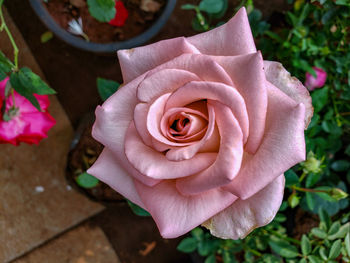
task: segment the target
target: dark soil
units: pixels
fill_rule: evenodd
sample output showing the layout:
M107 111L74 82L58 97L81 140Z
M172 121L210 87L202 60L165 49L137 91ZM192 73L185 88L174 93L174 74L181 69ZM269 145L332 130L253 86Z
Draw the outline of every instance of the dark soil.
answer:
M83 192L95 201L104 202L113 202L126 201L123 197L112 189L107 185L101 182L95 187L87 189L84 189L78 186L76 182L76 178L83 172L90 168L97 158L103 149L103 145L98 142L92 138L91 134L92 126L93 119L92 114L86 116L80 124L75 135L73 142L72 148L69 154L67 164L67 179L73 187L79 191Z
M157 12L146 12L141 9L141 0L124 0L123 2L129 14L128 18L126 20L124 25L120 27L116 27L106 23L102 23L98 21L93 17L90 14L85 0L76 1L64 0L50 0L46 5L48 10L55 20L62 28L67 29L70 21L74 19L82 18L83 30L92 42L105 43L126 40L138 35L148 29L157 18L162 9L161 7ZM156 0L162 8L165 4L166 0ZM74 5L75 2L80 3Z

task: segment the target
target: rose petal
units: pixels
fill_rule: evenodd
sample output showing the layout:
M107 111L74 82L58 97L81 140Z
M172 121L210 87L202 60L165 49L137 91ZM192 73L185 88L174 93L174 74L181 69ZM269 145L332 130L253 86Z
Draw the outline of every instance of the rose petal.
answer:
M102 106L97 107L95 112L96 116L96 120L93 127L92 132L93 137L111 150L114 154L116 158L123 167L130 175L148 185L153 185L159 182L159 181L145 176L140 173L130 165L125 155L124 148L125 135L129 125L133 118L134 113L133 112L138 101L136 97L136 90L138 85L144 76L140 76L140 77L122 87L105 102Z
M239 171L241 164L243 152L243 137L242 132L237 121L228 107L216 101L211 101L207 102L214 107L216 119L221 139L219 152L215 161L209 168L195 175L189 177L178 179L176 182L176 186L181 193L185 195L201 193L208 190L225 185L232 181Z
M294 165L305 159L304 123L305 109L303 104L298 104L281 91L267 82L268 100L268 105L265 134L261 144L257 152L253 155L246 153L243 158L240 172L232 182L224 188L244 200L250 197L262 189L281 174Z
M226 24L204 33L196 35L186 39L191 43L203 54L212 55L216 55L233 56L250 53L256 52L254 41L251 31L246 11L244 7L242 7L231 20L229 20Z
M164 136L166 134L168 139L173 139L177 141L184 141L203 135L207 127L208 123L208 117L200 111L185 107L178 107L167 110L162 117L160 124L160 129ZM180 131L175 131L171 128L169 128L169 122L173 122L176 116L180 116L183 118L187 118L191 121ZM175 137L170 133L175 133L179 135L184 134L180 137Z
M298 79L294 77L292 77L290 73L285 69L281 63L272 61L264 61L264 65L266 77L268 81L278 88L298 103L303 103L305 107L305 129L307 129L312 117L313 113L312 100L310 95L308 91Z
M106 147L105 147L96 162L86 172L90 174L107 184L126 198L132 202L144 208L145 207L136 190L133 180L118 162L118 160L110 150Z
M50 115L48 113L42 112L36 111L38 112L26 113L21 113L20 118L29 124L25 129L24 133L28 135L38 135L44 137L42 138L47 137L47 132L54 126L56 122L54 118Z
M180 88L170 95L166 103L165 110L175 107L180 107L188 104L195 101L206 99L216 100L228 106L231 110L234 116L238 121L243 133L244 141L246 140L248 134L249 126L248 114L247 114L245 102L244 100L237 90L230 86L221 83L213 82L202 82L194 81L187 84Z
M183 54L167 62L152 70L148 74L149 76L161 70L168 69L179 69L183 70L188 71L194 74L204 81L218 82L226 84L230 86L234 85L230 77L226 72L212 57L204 55L196 54Z
M201 140L189 146L172 149L169 150L166 154L166 158L171 161L179 161L193 158L196 153L201 149L210 138L213 133L215 125L215 115L214 108L210 105L208 105L208 109L209 115L208 117L209 121L207 130L205 134Z
M200 195L186 196L181 195L176 189L174 181L164 181L153 187L148 187L135 181L136 188L144 204L156 222L160 232L164 238L175 238L186 233L233 203L237 198L233 195L219 189L215 189L204 193Z
M124 83L127 83L146 72L172 59L185 53L200 53L193 45L186 41L185 37L181 37L177 38L165 40L145 46L131 49L127 50L118 50L118 56L122 72Z
M215 160L217 153L202 153L198 154L190 160L178 161L180 162L169 161L164 155L145 145L142 141L137 132L133 123L131 123L127 132L125 140L125 153L130 163L142 174L155 179L172 179L187 176L198 172L210 166Z
M221 212L211 218L202 225L209 229L212 235L220 238L229 239L241 239L247 236L254 229L268 224L272 221L278 211L283 199L284 187L285 180L283 173L260 191L248 199L244 200L238 199L230 206Z
M198 76L188 71L179 69L164 69L151 74L147 75L143 81L140 84L137 91L137 96L139 100L145 102L149 102L153 99L157 98L166 93L172 92L173 91L187 83L187 82L195 80L199 80Z
M264 133L267 104L266 81L265 73L263 69L263 60L260 52L252 54L232 57L213 57L226 71L232 79L235 88L237 89L244 99L246 105L249 118L249 136L244 150L250 153L255 153L260 144Z

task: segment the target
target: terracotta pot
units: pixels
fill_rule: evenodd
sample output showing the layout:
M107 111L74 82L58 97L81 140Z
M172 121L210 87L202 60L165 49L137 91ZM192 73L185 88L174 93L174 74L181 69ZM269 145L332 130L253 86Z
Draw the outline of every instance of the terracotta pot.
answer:
M97 53L114 53L118 50L123 49L127 49L136 47L142 45L156 35L165 24L170 16L176 4L176 0L168 0L166 5L160 15L150 28L149 28L141 34L134 37L130 39L123 41L119 41L108 43L102 43L88 42L81 38L73 35L68 32L64 29L59 26L52 17L47 10L44 5L43 0L29 0L32 7L35 12L41 20L54 34L65 42L75 47L83 50L92 52Z

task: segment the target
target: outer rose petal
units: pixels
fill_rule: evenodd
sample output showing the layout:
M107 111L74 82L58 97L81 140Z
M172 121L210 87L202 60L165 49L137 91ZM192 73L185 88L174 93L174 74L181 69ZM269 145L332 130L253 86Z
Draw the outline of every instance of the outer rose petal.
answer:
M281 174L294 165L305 159L304 121L305 112L305 108L303 104L298 104L277 88L270 84L268 87L268 106L266 124L266 128L263 140L257 152L253 155L246 153L243 158L240 172L232 182L223 188L230 191L235 195L242 199L247 199L262 189Z
M145 76L143 75L122 87L105 102L102 106L98 106L95 111L96 117L92 132L93 137L111 150L114 154L116 158L123 167L130 175L148 185L153 185L159 182L159 181L145 176L141 174L131 166L126 157L124 151L124 144L126 132L131 121L132 121L134 113L134 109L138 101L136 97L137 86L143 78Z
M209 31L186 39L191 43L203 54L211 55L228 56L232 56L256 52L254 41L251 31L246 11L244 7L238 11L234 17L225 24L217 28Z
M106 147L105 147L97 160L92 167L87 170L87 172L107 184L115 190L134 203L144 208L145 207L138 194L135 187L132 177L129 176L127 171L124 170L122 166L119 165L117 160L112 152Z
M20 118L29 124L26 128L24 134L29 135L37 135L43 137L41 138L47 137L47 132L54 126L56 122L54 118L50 115L47 113L40 112L36 111L38 112L28 113L21 113L21 114Z
M230 206L221 212L211 218L202 225L209 229L212 235L220 238L229 239L236 239L243 238L256 228L266 225L272 221L278 211L283 199L284 187L285 179L283 174L282 174L263 189L248 199L244 200L238 199Z
M18 136L23 133L26 128L29 124L19 118L15 118L10 121L7 122L0 120L0 142L3 143L10 143L14 145L19 145L19 141L17 139Z
M174 181L170 181L166 180L153 187L148 187L136 181L135 184L137 190L144 204L156 222L161 234L165 238L175 238L186 233L197 226L224 209L233 203L238 198L233 195L220 189L215 189L204 193L200 195L186 196L181 195L176 189Z
M222 56L220 57L211 57L216 61L224 68L231 78L235 87L243 97L246 104L249 120L249 136L244 150L250 153L255 153L259 146L264 135L267 104L266 79L264 70L263 69L264 66L262 57L260 52L251 54L231 57Z
M297 78L291 76L289 72L285 69L281 63L272 61L264 61L264 67L267 80L270 82L298 103L303 103L305 107L305 129L307 128L311 120L313 113L312 100L310 95L307 89L303 85Z
M127 83L146 72L176 57L185 53L200 53L193 45L186 41L185 37L181 37L177 38L171 39L161 41L156 43L145 46L127 50L118 50L118 56L122 72L124 83Z

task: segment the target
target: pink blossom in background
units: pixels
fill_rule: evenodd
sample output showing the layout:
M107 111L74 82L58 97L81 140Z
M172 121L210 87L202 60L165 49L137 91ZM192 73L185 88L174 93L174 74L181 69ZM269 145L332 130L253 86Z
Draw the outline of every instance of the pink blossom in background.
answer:
M316 78L313 76L308 72L306 74L306 80L304 85L310 90L310 91L316 89L314 88L319 88L323 87L326 81L327 75L327 73L322 69L317 67L313 67L313 68L316 73Z
M9 121L5 121L1 115L0 118L0 143L9 143L15 145L19 145L21 141L30 144L38 144L42 139L47 137L47 132L54 126L56 122L52 116L48 113L49 99L47 95L34 95L37 99L43 112L40 112L25 98L15 91L14 90L15 104L19 109L18 114ZM7 78L0 82L0 105L3 105L5 97L5 89L8 78ZM12 96L10 95L6 102L6 109L8 110L13 104Z
M125 84L103 104L96 109L96 121L91 134L106 147L88 172L109 185L130 200L145 209L151 214L164 238L174 238L184 234L199 225L205 226L217 237L234 239L243 238L255 228L265 225L272 221L282 202L284 190L284 172L305 158L304 130L312 118L312 107L310 95L301 82L291 76L279 62L264 61L260 52L256 50L246 11L243 7L229 22L208 32L187 38L182 37L161 41L147 46L117 51Z

